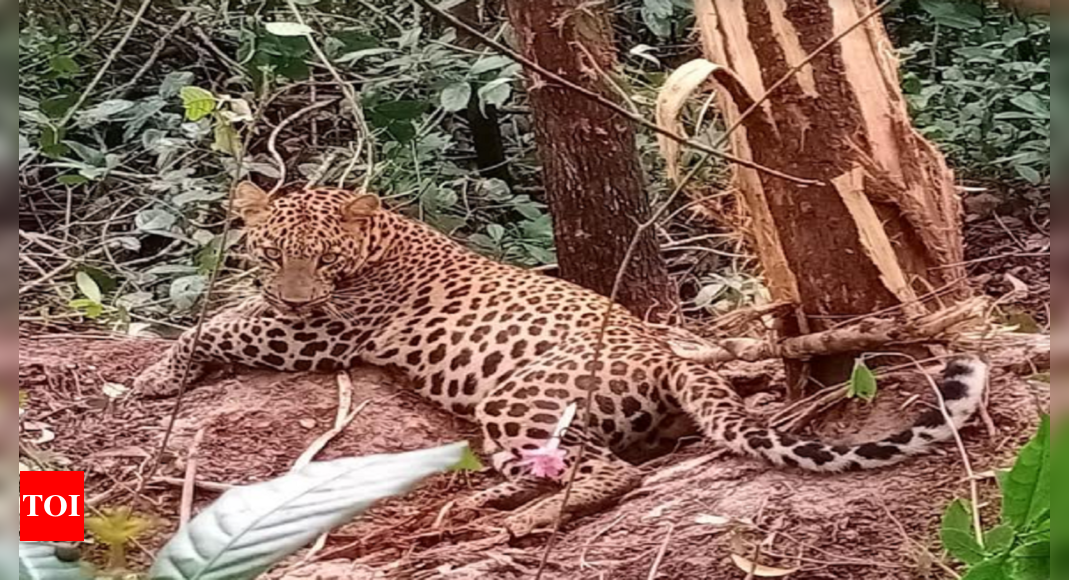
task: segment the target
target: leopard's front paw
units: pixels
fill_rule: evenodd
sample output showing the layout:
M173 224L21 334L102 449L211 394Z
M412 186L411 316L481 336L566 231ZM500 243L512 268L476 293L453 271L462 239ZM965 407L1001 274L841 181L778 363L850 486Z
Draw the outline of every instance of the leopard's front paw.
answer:
M175 376L168 359L164 359L145 369L134 381L134 389L136 394L141 397L151 399L157 399L173 397L179 393L181 377Z

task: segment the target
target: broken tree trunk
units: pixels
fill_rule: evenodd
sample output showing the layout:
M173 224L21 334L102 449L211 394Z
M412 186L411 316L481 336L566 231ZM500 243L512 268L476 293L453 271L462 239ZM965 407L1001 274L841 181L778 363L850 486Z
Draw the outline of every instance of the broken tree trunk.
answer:
M651 215L633 126L629 120L534 73L528 73L528 88L548 199L554 222L561 277L605 295L611 294L618 271L638 229ZM542 67L611 100L621 99L607 77L617 66L607 6L578 0L507 0L510 19L524 54ZM648 230L642 234L618 295L618 301L638 316L663 321L678 309L678 295L668 274L654 231Z
M965 280L960 199L943 155L913 129L899 83L898 62L880 18L872 18L805 65L806 58L863 19L876 6L872 0L696 0L697 17L706 58L720 67L710 75L719 85L719 102L730 126L778 81L797 67L801 69L748 118L730 142L738 155L786 173L822 181L825 185L805 187L740 167L736 184L752 222L755 243L775 300L798 304L799 315L784 317L784 337L829 330L845 321L891 310L904 310L916 318L970 294ZM822 384L835 384L848 378L854 354L815 357L810 371Z

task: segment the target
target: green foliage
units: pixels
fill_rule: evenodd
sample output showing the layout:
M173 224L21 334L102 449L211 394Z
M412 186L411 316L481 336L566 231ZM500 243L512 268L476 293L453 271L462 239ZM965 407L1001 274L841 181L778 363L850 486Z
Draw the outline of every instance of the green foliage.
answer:
M1048 580L1051 576L1050 491L1051 473L1050 447L1051 427L1049 417L1045 416L1038 434L1021 452L1015 466L1002 480L1003 502L1001 525L983 533L983 544L978 540L972 505L963 500L954 501L944 515L941 534L944 546L955 559L969 566L965 580Z
M849 386L849 390L848 397L852 399L861 399L867 402L873 402L878 394L878 382L875 374L868 366L863 358L857 360L854 368Z
M450 468L450 471L466 473L477 473L482 472L485 468L483 464L479 458L470 447L466 447L463 452L460 460Z
M973 0L920 0L916 3L906 2L904 8L889 19L899 37L912 38L904 50L904 88L918 126L927 137L935 139L966 174L978 178L1018 179L1034 185L1050 182L1050 118L1051 98L1050 23L1046 20L1021 20L1010 12Z

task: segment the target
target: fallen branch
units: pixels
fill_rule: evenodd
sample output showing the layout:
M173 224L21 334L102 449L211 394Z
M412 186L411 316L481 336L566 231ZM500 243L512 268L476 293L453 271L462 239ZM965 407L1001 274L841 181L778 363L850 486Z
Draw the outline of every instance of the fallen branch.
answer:
M344 431L371 402L370 400L364 402L351 412L352 405L353 385L348 373L344 372L338 374L339 400L338 412L333 428L316 439L294 464L292 471L298 471L310 464L319 453L335 438Z
M199 451L205 435L205 430L201 429L195 435L188 452L186 471L180 508L180 527L184 527L191 521L192 517L196 486L196 477Z
M850 326L776 342L756 339L731 339L719 341L710 341L673 332L668 344L678 356L706 364L716 364L734 361L755 362L774 359L803 360L811 357L876 350L891 346L948 341L958 335L963 328L983 323L989 299L981 297L965 301L952 307L905 322L896 319L870 318Z

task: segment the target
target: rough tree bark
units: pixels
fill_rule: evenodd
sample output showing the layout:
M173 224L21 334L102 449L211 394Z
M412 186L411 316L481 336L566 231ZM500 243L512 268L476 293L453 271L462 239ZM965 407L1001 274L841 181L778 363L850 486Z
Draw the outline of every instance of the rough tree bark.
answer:
M808 64L746 122L732 140L736 154L793 175L824 181L824 187L803 187L748 170L739 170L736 180L752 220L757 247L775 299L799 305L799 316L785 319L785 335L823 331L852 318L896 308L916 317L937 309L941 302L964 298L970 293L964 281L961 203L943 155L913 129L899 84L898 63L881 20L876 16ZM707 59L727 69L712 74L721 87L720 102L730 125L772 86L822 45L849 28L875 7L873 0L696 0L698 22ZM853 355L815 358L811 373L821 383L834 384L848 378ZM929 298L938 289L940 299Z
M646 221L651 214L632 124L615 113L530 72L528 86L549 204L554 220L560 270L563 278L609 296L621 264L640 223ZM614 100L619 98L602 75L614 70L616 64L611 27L605 7L580 0L507 0L510 19L524 54L545 68ZM618 297L620 303L639 316L662 321L678 308L678 295L670 279L654 233L648 230L641 238Z

